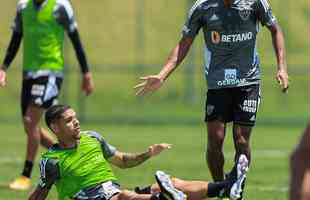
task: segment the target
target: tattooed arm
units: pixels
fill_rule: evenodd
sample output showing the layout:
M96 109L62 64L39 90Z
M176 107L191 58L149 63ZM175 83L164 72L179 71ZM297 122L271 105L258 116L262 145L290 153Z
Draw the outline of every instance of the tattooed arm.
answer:
M150 158L159 154L164 150L166 149L170 149L171 148L171 144L167 144L164 143L160 144L155 144L150 146L147 151L146 151L142 153L128 153L117 151L115 153L110 159L109 157L109 162L110 162L114 165L120 168L129 168L137 166L141 164Z

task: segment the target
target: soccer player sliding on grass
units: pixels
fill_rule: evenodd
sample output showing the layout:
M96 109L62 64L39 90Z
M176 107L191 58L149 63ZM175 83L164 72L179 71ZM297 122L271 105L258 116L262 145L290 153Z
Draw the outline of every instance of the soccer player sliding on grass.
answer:
M151 145L146 152L140 153L127 153L119 151L113 146L108 143L101 135L93 131L81 131L79 121L74 110L68 106L64 105L56 105L48 109L45 115L45 120L48 126L57 137L58 143L49 149L42 157L40 164L40 171L41 175L39 183L34 192L30 195L29 200L45 200L53 184L56 185L59 200L69 199L82 200L88 199L95 200L182 200L188 199L197 200L208 197L212 197L224 195L228 196L232 199L238 199L242 198L242 185L245 179L246 173L248 166L248 160L244 155L240 156L238 166L235 171L235 176L231 176L230 179L216 183L212 183L193 181L189 182L173 178L161 171L156 172L155 176L157 183L152 186L152 190L146 194L141 194L127 190L121 189L117 179L111 169L110 164L114 165L121 168L128 168L138 166L150 158L159 154L165 149L169 149L172 145L163 143Z

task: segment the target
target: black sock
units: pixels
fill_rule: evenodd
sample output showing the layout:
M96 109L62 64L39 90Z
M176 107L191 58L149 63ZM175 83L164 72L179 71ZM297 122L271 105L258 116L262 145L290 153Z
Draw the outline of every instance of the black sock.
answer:
M139 194L151 194L151 186L148 186L144 187L135 187L134 191Z
M220 197L220 193L223 189L228 188L231 184L231 182L229 181L221 181L219 182L209 183L208 185L208 189L207 196L210 197Z
M161 193L159 193L159 200L169 200Z
M159 195L161 193L154 193L156 194L152 194L150 198L150 200L160 200Z
M33 162L31 161L26 160L24 165L24 169L23 170L22 175L27 177L30 178L31 176L33 166Z
M231 179L238 176L237 175L236 172L237 174L237 168L236 170L237 166L236 165L238 164L235 163L231 171L227 174L226 173L225 179Z
M156 194L152 194L150 200L167 200L167 198L161 193L154 193Z

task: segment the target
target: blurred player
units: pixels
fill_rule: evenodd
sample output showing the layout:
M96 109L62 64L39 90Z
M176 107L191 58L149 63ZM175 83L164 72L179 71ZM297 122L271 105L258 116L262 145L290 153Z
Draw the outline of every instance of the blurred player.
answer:
M19 0L17 7L17 12L13 26L13 34L6 53L2 67L0 69L0 87L6 86L6 72L17 53L23 38L23 79L21 95L21 105L24 128L27 134L27 142L26 157L22 175L15 180L9 185L11 189L21 190L25 190L29 188L31 184L30 180L33 164L40 143L47 148L53 144L53 141L48 134L46 130L39 126L39 122L45 109L56 103L63 79L64 57L63 59L64 31L67 31L73 45L81 68L82 76L82 90L88 95L92 92L93 88L92 76L89 70L86 58L80 39L71 4L69 0Z
M290 193L290 200L309 200L310 198L310 156L309 158L310 152L310 123L306 128L302 137L294 152L292 153L290 162L291 168L291 172Z
M179 190L184 190L190 200L199 200L208 197L213 197L221 195L227 195L234 199L238 199L242 198L242 185L245 179L248 166L248 161L244 155L240 156L236 173L234 179L225 181L218 183L210 183L199 181L185 181L174 178L170 179L170 176L161 171L156 172L156 176L157 183L152 186L152 193L144 194L140 194L125 190L121 190L116 177L110 168L110 163L121 168L128 168L138 166L148 159L159 154L165 149L169 149L172 145L163 143L151 145L146 152L140 153L125 153L118 150L107 142L100 134L92 131L81 131L79 122L73 109L68 106L62 105L57 105L49 108L46 113L45 117L47 125L57 137L58 143L49 149L42 157L40 164L40 168L41 176L39 184L36 189L31 195L29 200L42 200L46 198L51 187L55 184L58 192L58 196L60 200L68 198L78 200L90 199L97 200L130 200L134 199L139 200L185 200L186 196Z
M224 179L224 163L223 144L226 133L227 122L233 122L233 136L235 147L235 160L241 154L245 154L250 160L251 156L250 149L250 139L252 128L255 124L257 111L260 100L260 63L256 43L256 39L259 29L259 22L270 31L277 60L277 72L276 79L280 84L284 93L288 90L288 79L284 40L283 34L272 12L267 0L198 0L189 11L188 17L183 30L183 36L177 45L171 52L165 64L162 69L157 75L146 76L140 78L143 82L135 86L137 90L137 95L142 95L156 90L160 88L169 76L185 58L196 36L202 28L203 31L205 43L205 75L208 82L208 88L205 112L205 120L207 124L208 136L208 141L206 157L210 171L214 180L219 181Z

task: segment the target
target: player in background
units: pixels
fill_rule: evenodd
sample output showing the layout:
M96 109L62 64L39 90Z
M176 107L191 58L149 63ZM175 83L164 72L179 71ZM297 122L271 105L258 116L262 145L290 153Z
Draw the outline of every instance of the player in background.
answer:
M205 74L208 89L205 110L205 121L207 126L208 140L206 155L206 159L212 176L215 181L220 181L224 179L224 164L223 143L225 138L227 123L233 122L233 136L235 148L235 161L241 154L245 154L251 160L250 138L252 129L255 124L257 112L260 100L260 84L261 78L259 57L257 51L256 40L259 29L259 23L267 27L271 34L277 62L277 71L276 78L280 85L283 92L287 92L289 86L285 51L284 36L267 0L197 0L189 12L187 20L182 31L183 35L179 42L172 50L168 58L160 72L155 75L146 76L140 78L142 82L134 87L137 89L137 95L143 95L155 91L161 87L169 77L185 58L195 38L202 28L205 44Z
M291 168L290 167L291 173L290 190L289 199L292 200L306 200L310 199L310 159L309 155L310 151L310 125L308 125L305 129L302 137L299 143L296 147L294 151L291 156L290 164Z
M117 179L111 169L110 164L114 165L120 168L129 168L137 166L141 164L150 158L159 154L164 150L171 148L171 145L163 143L151 145L146 152L140 153L126 153L120 151L110 144L99 134L93 131L81 131L80 124L78 119L74 110L68 106L64 105L57 105L49 108L45 115L45 120L48 126L57 137L58 143L52 146L42 157L40 164L40 170L41 174L40 181L35 191L30 195L29 200L44 200L47 196L53 184L56 185L59 200L67 199L68 198L78 200L90 199L97 200L130 200L134 199L139 200L186 200L186 195L180 190L184 190L189 200L201 200L207 197L213 197L223 195L229 196L234 200L242 198L242 185L244 181L248 167L248 161L245 155L240 156L234 178L216 183L210 183L203 181L184 181L180 179L173 178L161 171L156 172L155 176L157 183L152 186L152 192L141 194L121 189Z
M91 73L88 66L84 50L81 43L79 34L70 1L66 0L20 0L18 3L16 16L12 27L13 31L12 35L0 72L0 87L6 86L6 72L17 53L23 38L23 79L21 95L21 108L22 112L24 129L27 134L27 141L26 156L22 175L9 184L9 188L17 190L26 190L30 188L31 182L30 180L33 164L40 144L47 148L51 147L54 143L48 132L39 125L41 117L45 110L53 104L57 104L57 100L63 79L64 59L63 49L64 43L64 32L67 32L75 50L80 66L82 74L82 89L87 96L92 93L94 87Z

